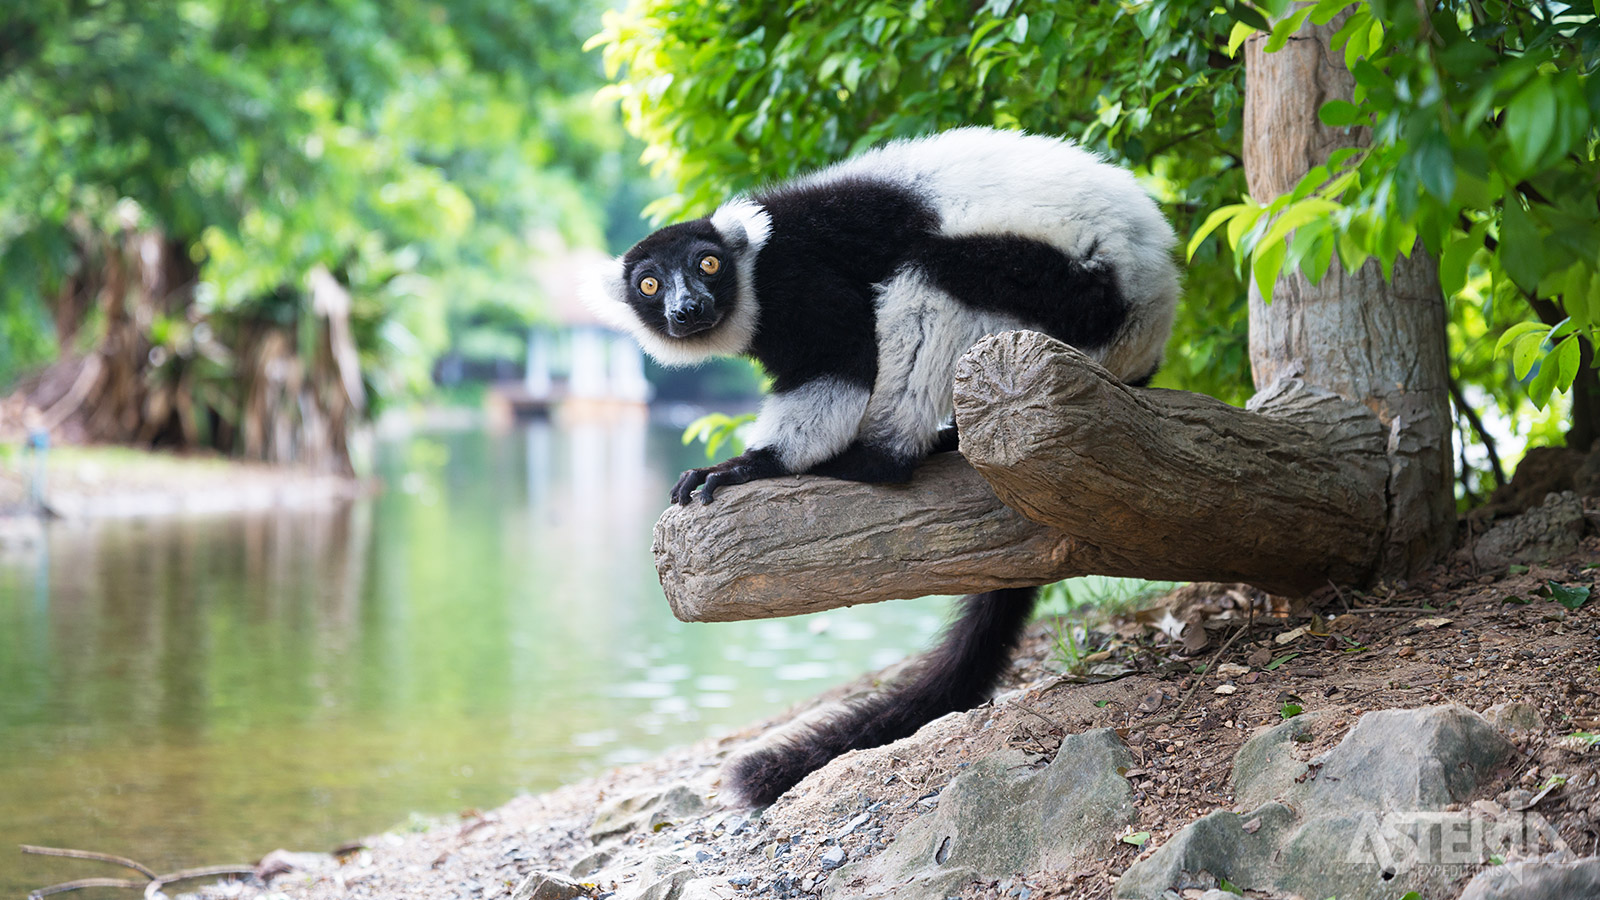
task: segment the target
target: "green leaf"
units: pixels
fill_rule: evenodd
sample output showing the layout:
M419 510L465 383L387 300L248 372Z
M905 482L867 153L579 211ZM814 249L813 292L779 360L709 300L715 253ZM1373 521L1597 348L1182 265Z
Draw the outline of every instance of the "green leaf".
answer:
M1516 575L1527 574L1530 570L1530 566L1519 564L1509 564L1507 570L1508 575Z
M1028 34L1029 18L1027 14L1020 14L1013 22L1008 32L1008 36L1013 43L1023 43L1026 39Z
M1303 7L1287 17L1281 20L1273 27L1271 35L1263 51L1270 53L1276 52L1286 45L1290 37L1300 30L1306 19L1312 11L1312 7Z
M1260 31L1271 32L1271 25L1261 12L1250 6L1232 2L1228 2L1225 6L1225 10L1228 16L1234 20L1248 25Z
M1274 659L1262 668L1267 671L1273 671L1277 669L1287 662L1301 654L1297 651L1285 654Z
M1442 203L1448 204L1453 196L1455 185L1455 163L1448 139L1441 131L1431 131L1419 145L1413 158L1418 177L1426 191Z
M1341 12L1352 4L1356 0L1319 0L1312 9L1310 18L1313 23L1319 25L1326 25Z
M1514 375L1519 381L1527 378L1539 356L1545 340L1545 334L1535 334L1526 334L1515 342L1512 353Z
M1506 272L1521 290L1530 294L1535 292L1544 270L1544 251L1538 230L1531 217L1522 207L1519 197L1513 192L1506 197L1503 207L1499 243L1496 254Z
M1555 386L1558 369L1547 356L1533 373L1533 377L1527 381L1526 390L1529 399L1538 409L1543 410L1548 403Z
M1213 211L1191 237L1187 250L1188 259L1192 261L1195 253L1200 245L1209 234L1219 226L1244 210L1249 208L1247 204L1232 204Z
M1303 706L1291 702L1283 704L1280 708L1280 717L1285 720L1292 718L1301 714L1303 711Z
M1569 610L1576 611L1590 599L1591 593L1591 587L1587 585L1577 586L1566 586L1552 580L1547 583L1550 598Z
M1580 367L1580 354L1579 341L1576 336L1571 336L1561 342L1551 356L1556 357L1557 371L1554 389L1558 391L1566 391L1572 386Z
M1341 208L1338 203L1319 197L1314 197L1288 207L1274 222L1257 246L1257 251L1283 240L1290 231L1312 222L1325 220L1327 216Z
M1319 120L1325 125L1332 127L1344 127L1354 124L1359 118L1360 110L1354 103L1340 99L1326 101L1318 111Z
M1274 286L1280 272L1287 248L1282 242L1277 242L1256 253L1254 258L1253 271L1256 285L1265 303L1270 304Z
M1505 132L1514 154L1524 170L1532 169L1549 144L1554 134L1558 110L1556 96L1550 82L1542 77L1537 76L1513 96L1505 111Z
M1441 286L1447 297L1452 297L1460 293L1465 286L1470 264L1478 249L1483 246L1481 236L1475 237L1470 233L1454 239L1445 249L1440 258L1439 269Z
M1226 51L1226 55L1231 58L1236 57L1239 48L1250 35L1258 33L1256 29L1242 22L1235 22L1231 29Z
M1121 837L1119 841L1138 847L1143 847L1146 842L1150 839L1151 833L1147 831L1141 831L1128 834Z
M1493 355L1498 356L1502 354L1508 346L1522 337L1534 332L1548 333L1549 327L1539 322L1525 321L1514 324L1504 332L1494 348ZM1545 339L1541 337L1541 342Z

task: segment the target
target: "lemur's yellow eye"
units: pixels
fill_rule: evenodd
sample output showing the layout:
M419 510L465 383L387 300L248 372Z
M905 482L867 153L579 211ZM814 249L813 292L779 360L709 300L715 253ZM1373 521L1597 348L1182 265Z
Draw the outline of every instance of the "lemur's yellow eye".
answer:
M699 267L702 272L707 275L716 275L720 269L720 261L717 257L710 255L706 255L700 262Z
M646 296L653 296L657 294L660 287L660 283L656 278L647 276L640 281L638 285L639 291Z

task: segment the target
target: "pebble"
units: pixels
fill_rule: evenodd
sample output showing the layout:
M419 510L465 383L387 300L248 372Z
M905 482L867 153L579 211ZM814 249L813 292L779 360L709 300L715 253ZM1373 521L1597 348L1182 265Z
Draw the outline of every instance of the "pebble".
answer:
M870 814L866 812L862 812L850 820L847 824L832 836L835 841L839 841L852 834L863 825L867 823L870 819Z
M744 887L749 885L754 881L754 876L749 873L738 873L727 878L728 883L737 887Z
M819 862L824 870L831 870L839 867L845 862L846 854L843 848L835 846L824 851L819 857Z

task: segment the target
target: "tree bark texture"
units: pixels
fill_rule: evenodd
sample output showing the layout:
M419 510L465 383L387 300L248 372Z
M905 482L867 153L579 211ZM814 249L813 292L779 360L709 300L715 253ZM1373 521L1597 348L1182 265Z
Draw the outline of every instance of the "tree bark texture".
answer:
M676 615L686 621L720 621L793 615L865 602L1040 584L1086 573L1189 580L1246 581L1273 592L1299 594L1333 582L1365 581L1377 560L1384 513L1384 431L1367 409L1287 379L1252 413L1188 392L1130 389L1080 352L1040 333L1012 332L984 339L969 352L958 369L956 399L963 454L941 454L922 466L909 486L866 485L808 476L724 488L711 506L671 507L656 525L654 549L662 585Z
M1409 258L1396 259L1392 280L1386 281L1376 259L1351 274L1336 264L1316 286L1297 271L1285 271L1275 285L1272 303L1265 303L1252 280L1250 287L1250 346L1254 380L1259 391L1285 377L1296 377L1372 409L1387 430L1388 500L1380 574L1403 577L1436 561L1449 548L1454 535L1453 466L1445 308L1435 261L1418 244ZM1301 177L1338 148L1364 145L1370 138L1364 129L1337 129L1321 125L1316 112L1329 99L1349 99L1355 83L1348 70L1329 48L1329 40L1343 20L1323 26L1308 24L1279 52L1265 54L1261 37L1246 41L1247 88L1244 115L1244 160L1251 196L1264 203L1293 188Z

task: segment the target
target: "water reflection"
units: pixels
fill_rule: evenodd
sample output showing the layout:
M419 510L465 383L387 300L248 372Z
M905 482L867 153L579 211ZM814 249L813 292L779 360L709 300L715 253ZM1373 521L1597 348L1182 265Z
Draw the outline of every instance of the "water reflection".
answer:
M412 811L439 813L500 803L518 790L538 790L745 722L924 644L944 610L938 602L886 604L794 620L694 626L674 622L659 592L649 552L650 530L676 474L699 458L671 432L635 423L539 424L501 437L472 432L427 435L378 445L376 463L391 489L377 498L326 512L58 523L38 549L0 558L0 850L23 842L88 847L172 867L255 858L275 846L318 848L401 821ZM100 871L87 864L13 857L0 867L0 895Z

